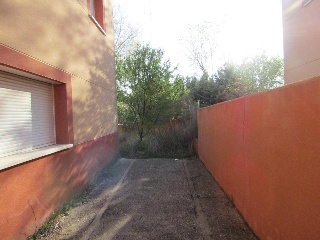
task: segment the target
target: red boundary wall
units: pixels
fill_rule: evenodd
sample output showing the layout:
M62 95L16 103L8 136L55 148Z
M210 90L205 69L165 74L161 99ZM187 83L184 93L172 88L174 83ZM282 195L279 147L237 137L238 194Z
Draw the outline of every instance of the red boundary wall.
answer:
M55 211L59 209L65 201L80 193L94 177L96 173L109 164L114 160L117 154L118 144L118 135L115 133L104 137L81 144L75 146L69 149L7 169L0 171L0 233L1 239L25 239L41 226L51 215Z
M198 110L198 126L199 130L198 143L199 156L214 177L229 196L255 233L262 239L319 239L320 232L320 95L320 77L310 79L275 89Z

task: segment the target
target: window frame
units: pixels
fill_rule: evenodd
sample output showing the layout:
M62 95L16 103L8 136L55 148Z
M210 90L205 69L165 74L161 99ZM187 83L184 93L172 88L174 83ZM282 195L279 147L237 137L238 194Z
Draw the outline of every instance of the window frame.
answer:
M4 133L4 137L1 142L0 158L25 152L27 152L45 147L51 146L56 144L55 124L54 97L54 84L43 81L25 77L5 71L0 71L0 82L2 99L4 106L3 110L0 114L1 118L0 120L5 124L0 128Z
M53 86L53 91L54 99L53 106L54 112L55 130L55 139L56 143L53 145L42 147L24 152L19 152L8 155L9 156L0 157L0 170L2 170L33 160L44 157L63 150L73 147L73 125L69 126L72 121L72 114L69 110L67 105L71 102L70 95L71 90L70 87L70 82L66 83L57 81L47 78L33 74L0 64L0 71L19 76L52 84Z
M104 35L106 35L105 18L104 4L104 0L88 0L88 15L89 17L103 34Z

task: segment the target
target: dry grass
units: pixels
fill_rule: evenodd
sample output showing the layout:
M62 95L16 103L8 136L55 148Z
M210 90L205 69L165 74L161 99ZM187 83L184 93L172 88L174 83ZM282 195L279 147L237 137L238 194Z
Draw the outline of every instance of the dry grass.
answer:
M197 133L196 122L190 121L179 126L166 127L168 128L153 131L148 135L141 141L139 139L137 133L125 131L121 134L120 139L120 156L128 158L182 158L194 156L193 145L193 140L197 137Z

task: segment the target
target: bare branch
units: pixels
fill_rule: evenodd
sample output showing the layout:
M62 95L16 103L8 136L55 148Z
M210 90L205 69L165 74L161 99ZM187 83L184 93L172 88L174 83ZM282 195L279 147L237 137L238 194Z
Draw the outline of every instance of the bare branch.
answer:
M114 6L113 11L114 22L115 42L115 53L118 54L122 55L126 54L127 51L131 49L138 37L140 33L139 30L130 24L129 21L120 7L121 6Z
M182 40L187 50L187 56L191 63L198 67L204 74L208 74L213 66L213 64L217 47L217 40L216 36L219 31L219 26L212 26L212 23L205 22L192 27L188 28L186 36Z

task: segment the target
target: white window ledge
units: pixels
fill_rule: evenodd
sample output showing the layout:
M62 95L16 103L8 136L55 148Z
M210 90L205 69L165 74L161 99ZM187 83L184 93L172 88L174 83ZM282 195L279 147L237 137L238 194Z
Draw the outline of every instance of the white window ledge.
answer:
M94 23L102 33L103 35L107 35L106 34L105 30L101 27L100 23L98 23L98 22L93 16L89 15L89 17Z
M73 147L73 144L58 144L56 145L50 146L33 150L31 151L26 152L12 155L4 157L0 157L0 170L2 170L16 165L36 159L42 157L61 151L69 148Z
M314 0L307 0L303 3L303 7L305 7Z

